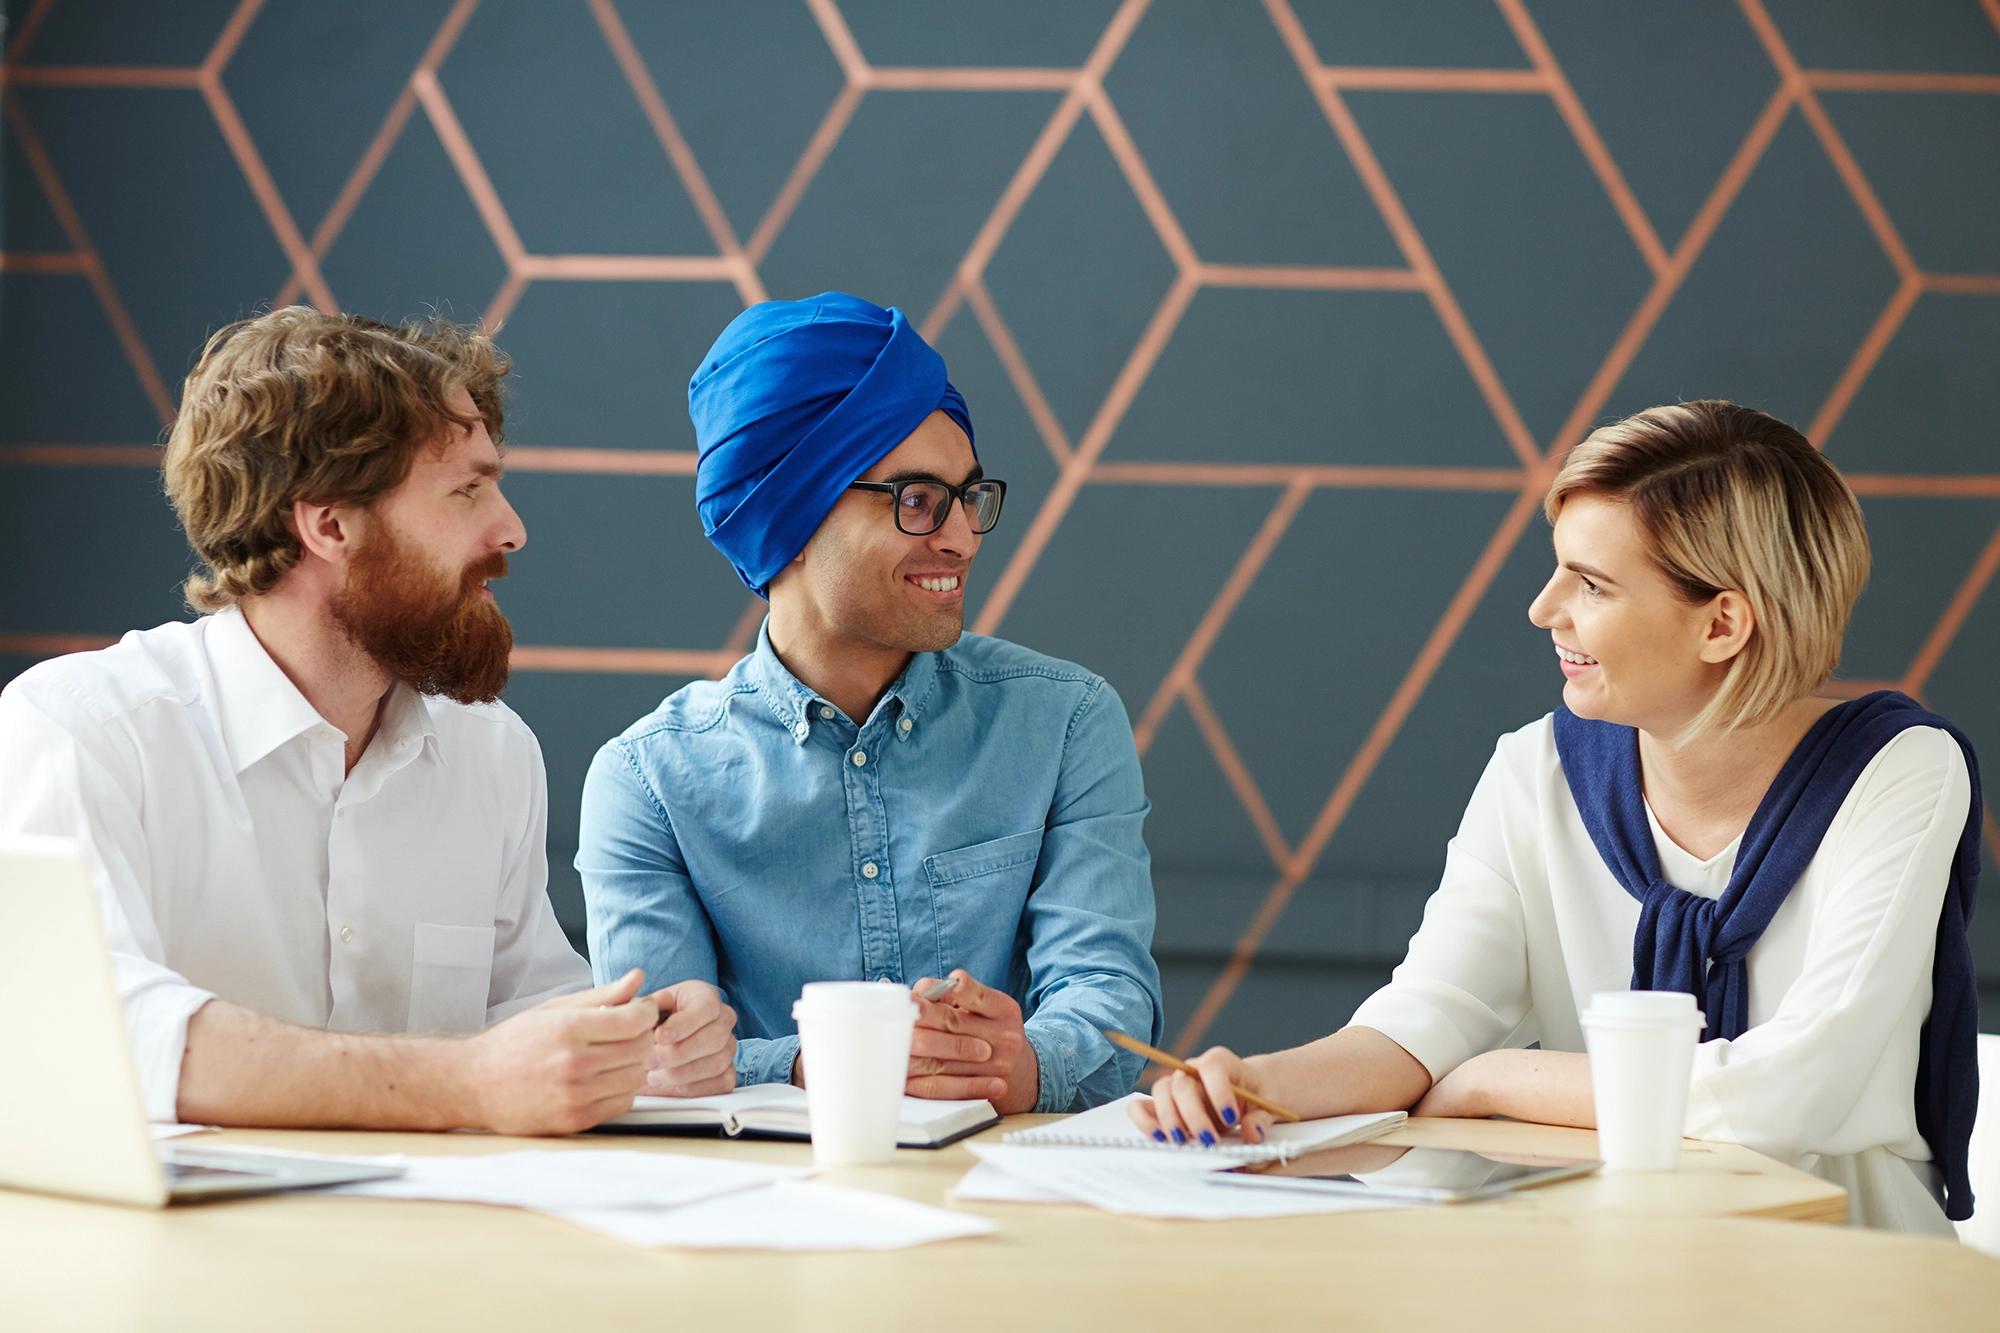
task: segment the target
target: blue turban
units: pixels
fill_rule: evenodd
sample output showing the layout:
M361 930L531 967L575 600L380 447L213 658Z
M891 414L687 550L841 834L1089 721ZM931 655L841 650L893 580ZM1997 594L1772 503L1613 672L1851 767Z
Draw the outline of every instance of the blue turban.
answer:
M689 383L689 408L697 436L696 502L706 533L752 590L765 597L769 583L805 546L847 487L907 438L934 411L943 410L973 439L965 400L947 380L945 363L897 309L883 309L851 295L829 292L803 301L772 301L750 307L728 324Z

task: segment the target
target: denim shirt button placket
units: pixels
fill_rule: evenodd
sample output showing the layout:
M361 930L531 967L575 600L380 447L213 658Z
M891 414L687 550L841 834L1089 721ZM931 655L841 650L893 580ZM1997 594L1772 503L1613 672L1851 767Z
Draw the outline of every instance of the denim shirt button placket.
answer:
M844 784L847 789L851 842L859 857L857 889L862 910L863 975L881 978L899 974L901 952L896 901L888 857L886 814L879 796L879 756L870 752L872 742L858 735L843 757Z

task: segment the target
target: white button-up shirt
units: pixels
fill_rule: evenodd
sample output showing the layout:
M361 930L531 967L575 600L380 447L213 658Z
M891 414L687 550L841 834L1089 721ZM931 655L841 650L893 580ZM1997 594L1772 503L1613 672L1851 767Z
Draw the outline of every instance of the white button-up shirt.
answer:
M349 1031L470 1032L547 999L589 985L589 971L558 925L546 895L546 780L539 747L529 728L505 705L465 706L396 686L384 706L378 731L352 773L345 772L345 735L323 720L261 645L240 612L230 609L194 622L129 633L113 648L41 662L0 691L0 831L71 836L92 849L105 929L149 1115L174 1120L188 1018L215 996L295 1024Z
M1948 876L1970 805L1970 779L1961 748L1941 729L1909 728L1885 745L1859 775L1806 869L1747 957L1749 1029L1735 1039L1701 1042L1695 1056L1685 1130L1690 1137L1739 1142L1845 1186L1853 1222L1952 1235L1931 1189L1930 1149L1916 1127L1913 1092L1923 1023L1929 1014L1936 933ZM1350 1022L1384 1031L1440 1078L1473 1054L1538 1041L1547 1050L1584 1051L1579 1013L1595 992L1628 989L1640 904L1617 882L1594 847L1562 770L1549 717L1502 738L1449 848L1443 879L1392 982L1361 1005ZM1705 862L1674 844L1647 809L1666 881L1689 893L1715 900L1728 885L1741 838Z

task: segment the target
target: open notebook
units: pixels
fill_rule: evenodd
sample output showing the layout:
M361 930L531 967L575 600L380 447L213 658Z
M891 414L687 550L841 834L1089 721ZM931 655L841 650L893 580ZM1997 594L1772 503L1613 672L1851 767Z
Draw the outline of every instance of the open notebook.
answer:
M1142 1133L1129 1117L1127 1106L1148 1094L1138 1093L1053 1123L1007 1134L1003 1142L1016 1145L1082 1147L1126 1147L1183 1154L1195 1154L1245 1162L1282 1161L1310 1152L1369 1141L1401 1127L1407 1118L1403 1110L1342 1116L1271 1125L1264 1143L1254 1144L1226 1141L1207 1148L1194 1141L1186 1145L1161 1144Z
M726 1094L692 1098L636 1097L633 1110L600 1125L598 1130L619 1133L636 1133L719 1130L723 1135L800 1139L811 1137L807 1092L791 1084L754 1084ZM933 1100L904 1097L902 1101L899 1147L938 1148L998 1122L1000 1117L988 1101Z

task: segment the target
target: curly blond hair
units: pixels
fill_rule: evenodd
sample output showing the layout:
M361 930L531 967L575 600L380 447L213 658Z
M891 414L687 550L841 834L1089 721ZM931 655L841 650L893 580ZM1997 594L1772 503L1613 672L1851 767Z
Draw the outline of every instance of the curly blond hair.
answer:
M294 305L225 327L210 338L185 388L163 461L165 490L204 569L190 576L183 588L190 608L207 613L272 589L303 554L291 517L295 502L368 506L404 481L422 447L443 445L453 431L484 423L497 446L503 441L501 382L510 364L489 338L468 327L436 319L400 327ZM463 389L476 413L469 416L453 401Z
M1824 683L1838 664L1845 628L1870 573L1870 547L1859 503L1840 473L1800 432L1775 417L1725 401L1705 400L1651 408L1594 432L1567 455L1544 502L1551 523L1570 497L1591 493L1631 506L1657 565L1688 604L1698 605L1731 588L1747 598L1756 628L1715 696L1675 742L1681 744L1715 731L1762 724Z

